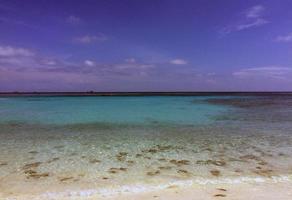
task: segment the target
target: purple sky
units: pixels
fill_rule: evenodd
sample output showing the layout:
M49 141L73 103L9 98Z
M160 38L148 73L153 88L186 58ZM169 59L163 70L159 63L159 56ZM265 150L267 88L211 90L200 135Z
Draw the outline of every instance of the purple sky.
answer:
M218 1L202 0L73 0L0 0L0 91L86 91L90 90L101 91L255 91L264 90L283 91L292 90L292 0L222 0Z

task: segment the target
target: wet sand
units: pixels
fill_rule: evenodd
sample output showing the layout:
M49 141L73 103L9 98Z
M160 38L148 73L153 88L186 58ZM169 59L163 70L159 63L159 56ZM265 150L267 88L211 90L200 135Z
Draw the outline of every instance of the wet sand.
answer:
M292 199L292 184L284 184L278 183L276 184L247 184L233 185L203 186L199 187L179 188L172 188L160 191L150 193L140 194L135 194L121 195L116 197L106 198L113 200L137 200L135 199L144 200L156 199L161 200L213 200L217 199L234 200L285 200Z
M219 199L230 200L278 200L287 200L292 199L292 183L243 183L239 184L230 184L208 185L199 185L186 187L182 187L174 185L168 188L147 192L126 192L120 193L109 195L111 194L94 194L88 190L88 191L79 192L77 191L73 192L61 193L49 193L38 196L29 195L17 196L6 198L0 195L1 200L37 200L35 199L42 200L86 200L136 200L149 200L153 199L158 200L211 200Z

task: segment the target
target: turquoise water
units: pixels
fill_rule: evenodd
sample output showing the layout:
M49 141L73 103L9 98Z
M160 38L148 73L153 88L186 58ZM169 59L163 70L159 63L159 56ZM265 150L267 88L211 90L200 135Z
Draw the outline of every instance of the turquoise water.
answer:
M159 97L41 97L9 98L0 98L0 122L16 121L19 122L51 124L93 123L97 122L110 123L168 123L193 124L209 123L211 118L221 112L226 111L225 107L207 104L202 101L208 97L164 97Z
M271 182L292 182L292 96L187 96L114 97L0 97L0 199L58 199L84 195L88 197L97 195L97 197L131 191L148 191L154 189L166 188L173 185L220 184ZM30 194L34 197L23 197Z

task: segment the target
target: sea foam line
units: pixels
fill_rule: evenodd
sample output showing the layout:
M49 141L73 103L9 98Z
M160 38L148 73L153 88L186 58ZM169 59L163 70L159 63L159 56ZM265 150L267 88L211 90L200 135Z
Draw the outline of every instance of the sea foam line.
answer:
M45 198L55 200L62 198L72 199L75 197L89 197L98 196L107 197L114 196L120 194L124 194L128 193L132 194L152 192L169 188L170 186L189 187L195 185L208 185L229 184L252 183L263 183L267 182L274 183L279 183L292 182L291 177L287 176L273 176L269 178L261 177L248 177L232 178L212 179L208 179L200 178L192 180L171 181L165 184L153 185L138 184L134 185L127 185L116 187L111 187L95 189L80 190L78 191L67 190L63 192L47 192L41 195L41 197L35 199L40 199Z

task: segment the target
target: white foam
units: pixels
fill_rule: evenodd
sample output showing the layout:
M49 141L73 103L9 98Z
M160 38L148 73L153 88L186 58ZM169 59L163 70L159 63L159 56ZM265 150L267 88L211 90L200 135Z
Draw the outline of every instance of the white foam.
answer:
M232 178L212 179L208 179L200 178L192 180L174 181L169 182L164 184L154 185L139 184L133 185L127 185L116 187L110 187L104 188L73 191L70 190L62 192L49 192L42 194L42 198L48 198L53 200L63 198L85 197L100 196L107 197L125 193L143 193L156 191L165 189L171 186L189 187L195 185L209 185L230 184L253 183L261 183L268 182L272 183L287 182L292 182L291 177L287 176L274 176L269 178L261 177L248 177Z

